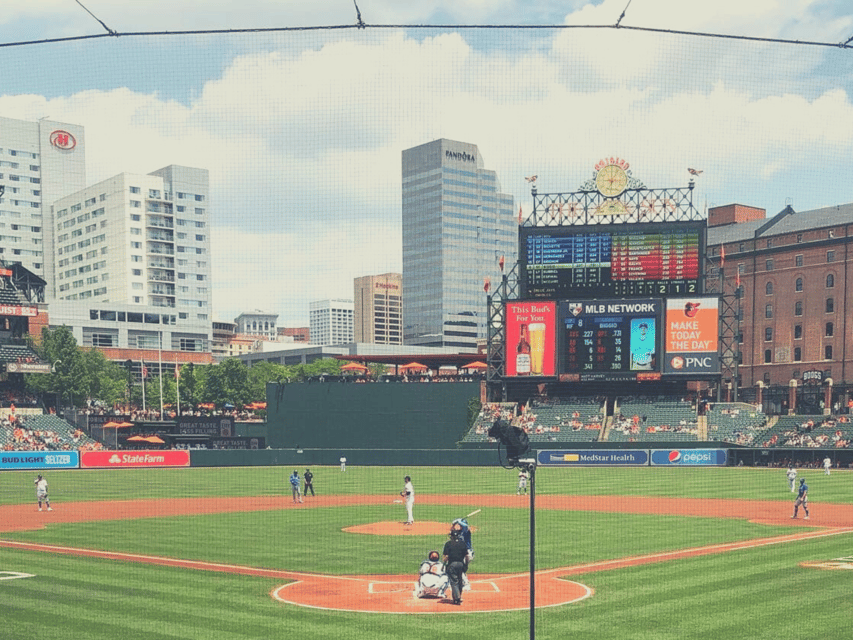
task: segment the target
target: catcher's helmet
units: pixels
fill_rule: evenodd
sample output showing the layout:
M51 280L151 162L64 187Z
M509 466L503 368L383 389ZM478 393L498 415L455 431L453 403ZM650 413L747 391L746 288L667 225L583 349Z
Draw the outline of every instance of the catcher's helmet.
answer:
M428 555L428 559L431 561L438 561L440 557L438 551L434 550L430 551Z

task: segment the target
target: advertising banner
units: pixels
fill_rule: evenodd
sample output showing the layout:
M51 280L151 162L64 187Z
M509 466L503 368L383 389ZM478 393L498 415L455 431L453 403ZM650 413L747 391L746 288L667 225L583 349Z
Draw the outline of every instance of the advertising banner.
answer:
M727 450L723 449L668 449L664 450L651 450L651 464L654 466L725 466L727 462Z
M182 416L177 419L178 433L182 435L206 436L219 437L231 437L234 432L234 418L231 416Z
M649 462L649 452L644 450L541 450L537 454L538 464L542 466L646 466Z
M551 301L541 301L525 302L521 301L506 303L506 376L555 377L555 367L556 303Z
M559 370L561 380L571 381L656 379L660 377L660 319L662 315L663 305L661 299L641 300L573 300L560 302L558 317Z
M695 298L671 298L666 301L664 374L720 374L719 345L719 326L718 299L714 297L699 297Z
M220 438L215 437L210 439L209 448L214 449L239 449L251 450L266 449L265 437L242 437Z
M97 451L83 452L81 458L81 468L133 468L156 467L177 467L190 466L190 455L188 450L140 450L136 451Z
M35 452L23 451L2 451L0 455L0 470L47 469L57 469L78 468L80 459L78 451Z

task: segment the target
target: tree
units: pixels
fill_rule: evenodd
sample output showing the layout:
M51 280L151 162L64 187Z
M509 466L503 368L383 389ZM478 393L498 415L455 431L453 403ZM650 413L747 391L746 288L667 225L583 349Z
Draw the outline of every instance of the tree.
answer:
M50 393L55 394L60 403L64 397L74 405L81 405L88 396L88 386L84 358L70 329L66 327L51 329L45 327L42 332L41 343L35 348L41 360L51 363L53 371L49 374L26 374L24 383L31 391L41 394Z
M247 367L241 362L234 358L228 358L219 364L204 367L205 381L201 399L206 402L212 402L220 407L229 404L236 406L244 405L251 401Z

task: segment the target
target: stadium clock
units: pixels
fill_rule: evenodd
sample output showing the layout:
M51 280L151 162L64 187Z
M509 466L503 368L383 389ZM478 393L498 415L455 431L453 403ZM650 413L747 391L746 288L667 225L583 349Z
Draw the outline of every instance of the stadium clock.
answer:
M600 193L606 197L615 197L622 193L627 187L628 181L628 174L622 167L617 164L607 164L597 171L595 179L596 187Z

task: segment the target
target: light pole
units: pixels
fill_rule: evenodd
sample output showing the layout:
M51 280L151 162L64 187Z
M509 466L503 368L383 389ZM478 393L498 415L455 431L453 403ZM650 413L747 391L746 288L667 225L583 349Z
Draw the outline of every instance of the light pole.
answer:
M57 377L56 384L59 389L59 393L55 392L56 404L56 408L57 416L60 416L61 406L60 408L62 390L61 387L61 378ZM59 359L52 364L51 369L51 373L56 375L57 371L56 369L57 365L62 364L62 361Z

